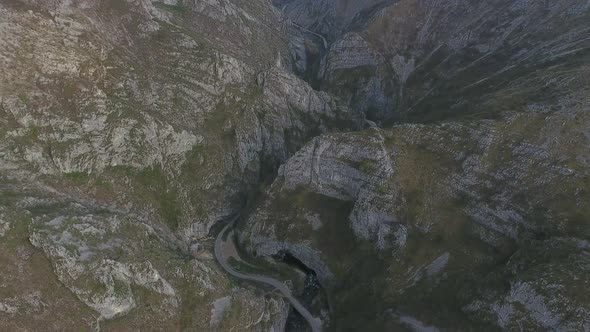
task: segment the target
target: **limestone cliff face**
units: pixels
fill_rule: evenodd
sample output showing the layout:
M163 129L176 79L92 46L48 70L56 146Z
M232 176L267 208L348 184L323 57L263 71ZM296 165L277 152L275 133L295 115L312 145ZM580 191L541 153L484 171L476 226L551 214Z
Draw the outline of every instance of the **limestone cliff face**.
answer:
M367 234L375 234L371 239L377 242L386 236L374 231L398 221L409 212L401 210L408 208L427 209L423 206L411 206L413 200L435 203L430 199L443 200L448 199L461 206L462 213L481 227L501 236L514 239L537 232L569 232L576 228L575 220L584 209L583 202L588 178L588 139L586 128L588 117L584 109L563 110L552 114L507 114L504 119L433 125L401 125L388 129L371 129L355 134L334 134L316 138L281 166L278 179L270 191L271 195L296 191L302 188L322 196L355 204L350 216L352 227L360 238L368 238ZM572 211L557 212L560 198L567 200L577 208ZM436 215L432 221L420 218L421 227L426 231L435 225ZM527 217L546 209L542 216L536 216L534 222L527 222ZM417 196L418 192L434 197L405 197L409 192ZM380 206L390 208L382 211L366 211L370 207L378 210ZM482 240L493 244L492 238L487 238L482 232ZM575 224L566 224L571 219ZM551 204L557 204L554 211ZM571 218L565 218L571 212Z
M17 2L3 7L2 70L6 75L0 85L2 96L2 163L33 170L40 176L59 177L65 174L108 178L120 199L119 204L128 204L162 217L172 229L187 237L205 235L211 223L239 207L231 198L256 183L262 163L280 164L309 138L330 128L333 122L353 126L352 116L325 93L318 93L283 69L281 52L287 53L275 10L265 2L240 5L225 1L202 4L174 2L129 1L116 6L100 2L90 2L75 6L66 1L42 3ZM145 174L150 187L153 181L165 183L176 205L173 219L161 209L161 197L153 197L153 202L136 199L146 187L130 193L120 180L138 183Z
M371 14L383 7L394 2L391 0L369 0L365 1L351 0L320 0L316 1L308 0L273 0L273 4L284 12L287 17L294 22L311 30L325 35L329 40L334 40L340 37L344 32L349 30L355 26L361 24L371 17Z
M242 211L244 217L236 233L249 251L265 258L286 251L316 273L324 287L330 311L322 313L330 328L376 331L406 328L584 330L589 324L586 280L588 260L590 182L589 55L590 3L580 0L537 1L233 0L83 0L4 0L0 6L0 268L0 326L14 329L195 330L282 331L285 327L290 306L274 294L256 291L228 279L213 261L211 232L216 222Z
M292 157L279 171L279 176L244 227L243 242L258 255L270 255L286 250L314 269L332 296L332 329L370 325L381 330L407 325L406 316L443 328L494 326L501 329L510 329L522 324L531 328L578 329L589 323L585 317L590 308L575 292L577 278L583 279L584 268L560 270L584 260L589 233L587 220L590 179L587 160L590 155L589 119L586 106L570 106L554 112L505 113L501 119L427 125L399 125L389 129L372 128L356 134L333 134L317 138ZM371 309L348 320L346 312L358 311L371 302ZM439 303L436 309L425 306L424 302ZM588 105L588 97L582 97L581 104ZM508 290L497 282L510 284Z
M252 330L283 329L288 306L279 298L264 299L245 289L232 288L213 262L207 247L209 229L216 221L240 210L245 196L267 172L286 160L311 137L335 128L355 127L355 119L327 93L317 92L283 68L290 66L285 34L281 27L278 11L265 1L244 2L223 0L202 2L182 1L22 1L0 3L0 154L0 177L11 185L0 188L0 234L18 250L35 246L47 256L59 283L96 313L82 317L97 316L99 321L125 316L131 326L168 329L171 325L191 329L246 327ZM212 303L221 297L235 304L217 312L209 323ZM1 311L3 326L11 326L21 318L8 309ZM1 308L28 305L16 293L12 302L0 299ZM49 294L41 292L39 301L47 303L61 299L48 299ZM197 249L197 259L188 259L190 246ZM32 193L23 188L38 186ZM117 323L102 323L115 328ZM151 317L142 322L141 315Z
M365 132L319 136L300 150L280 168L278 176L242 227L241 241L252 252L265 257L287 251L316 272L330 298L330 328L337 330L461 329L510 330L517 328L567 330L585 329L590 304L576 290L585 272L588 236L589 149L588 119L590 84L588 80L590 4L586 1L568 0L549 2L505 1L316 1L275 1L285 14L299 25L323 35L329 44L308 80L346 104L353 112L367 118ZM314 34L301 28L308 43L320 43Z
M571 76L564 72L587 72L589 5L585 0L537 1L422 1L397 1L317 1L313 6L304 1L290 1L282 7L288 16L329 38L331 45L317 74L321 87L348 102L352 109L365 113L374 120L410 119L415 122L471 114L475 105L491 103L510 95L511 103L542 102L551 97L540 92L551 82L562 82ZM340 27L310 22L331 21L327 17L340 17ZM494 113L494 109L486 109L487 113Z

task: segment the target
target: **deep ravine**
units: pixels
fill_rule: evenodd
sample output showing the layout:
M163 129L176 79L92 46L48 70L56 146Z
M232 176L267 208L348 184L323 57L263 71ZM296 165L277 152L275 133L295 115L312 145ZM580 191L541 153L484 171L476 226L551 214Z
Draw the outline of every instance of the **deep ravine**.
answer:
M215 257L218 262L228 274L239 279L245 280L258 283L262 283L271 286L280 292L303 317L309 324L313 332L322 332L322 323L321 319L315 317L301 304L299 300L294 297L288 287L282 282L272 278L261 275L254 275L242 273L237 271L231 267L223 253L224 239L228 231L232 229L235 222L240 216L238 215L231 220L227 224L216 237L214 251Z

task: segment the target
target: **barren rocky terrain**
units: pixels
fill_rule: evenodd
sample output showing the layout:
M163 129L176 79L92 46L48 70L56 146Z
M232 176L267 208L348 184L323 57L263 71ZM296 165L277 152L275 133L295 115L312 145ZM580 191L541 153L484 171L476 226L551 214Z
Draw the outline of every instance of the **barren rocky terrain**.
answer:
M529 1L341 0L0 0L0 325L9 331L66 330L134 331L153 330L206 331L299 331L309 328L277 291L230 276L214 259L214 240L223 222L238 216L234 232L242 262L231 262L238 271L282 280L328 331L550 330L581 331L589 330L590 207L590 1L584 0Z

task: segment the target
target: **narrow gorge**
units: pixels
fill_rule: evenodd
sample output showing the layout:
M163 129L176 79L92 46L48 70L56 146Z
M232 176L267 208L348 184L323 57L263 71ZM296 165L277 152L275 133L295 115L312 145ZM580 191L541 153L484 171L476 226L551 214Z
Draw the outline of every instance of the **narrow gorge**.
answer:
M590 331L590 167L590 0L451 0L0 0L0 271L0 327L8 331Z

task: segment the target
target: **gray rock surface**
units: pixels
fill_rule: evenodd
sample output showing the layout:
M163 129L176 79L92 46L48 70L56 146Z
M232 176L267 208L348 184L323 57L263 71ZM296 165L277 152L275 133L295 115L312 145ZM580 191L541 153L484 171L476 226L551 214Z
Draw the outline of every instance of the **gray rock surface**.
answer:
M255 212L250 217L242 235L245 244L259 255L271 255L285 249L317 272L329 292L341 295L333 301L333 315L343 320L347 311L358 308L357 304L348 302L340 287L350 287L349 294L367 287L377 287L364 303L378 303L371 314L356 321L359 325L379 319L376 312L402 306L406 315L430 317L435 326L482 326L474 323L491 324L506 330L525 323L532 328L575 329L590 323L584 317L589 305L572 293L553 296L555 290L573 287L572 279L583 280L583 270L570 270L567 275L559 273L561 258L553 258L551 253L563 258L566 266L584 258L588 236L586 204L590 174L579 156L588 154L588 139L583 133L589 121L587 110L583 107L548 113L524 114L506 114L503 119L431 125L401 125L388 129L370 129L356 134L331 134L316 138L282 166L277 179ZM462 304L457 312L433 313L423 307L423 300L418 300L415 307L407 303L416 292L430 301L446 301L448 291ZM358 281L349 271L361 269L369 260L376 267L369 280ZM537 274L537 264L527 260L547 256L546 274ZM311 228L307 215L319 216L321 227ZM511 280L508 293L496 284L499 280ZM445 321L452 315L459 321L452 323ZM490 294L480 295L478 289L485 289ZM464 286L452 284L456 277ZM578 247L574 238L584 239ZM525 307L516 311L515 303ZM471 316L475 321L460 321ZM544 242L536 239L550 237ZM557 142L569 142L566 146Z
M230 293L228 281L204 252L200 262L181 260L196 239L206 243L211 224L242 207L239 198L257 183L261 168L283 161L312 134L328 130L330 121L348 121L347 111L325 93L318 93L275 64L281 53L288 54L277 11L266 2L209 1L196 3L185 1L87 1L75 4L69 1L19 1L0 3L0 137L0 176L11 185L1 189L0 235L18 248L29 248L28 240L46 256L58 282L66 289L57 296L41 293L46 310L59 310L52 305L63 300L84 302L97 313L81 312L76 323L66 318L56 330L93 325L99 317L101 327L116 329L119 321L140 328L209 328L209 303ZM281 329L286 320L285 303L271 295L267 300L249 290L238 289L231 300L246 311L231 310L219 324L221 329L248 325L250 330ZM0 320L10 330L23 317L10 314ZM7 312L19 307L15 301L1 301ZM267 73L267 87L256 84L260 73ZM39 315L39 319L60 324L58 319ZM38 265L31 265L32 273L45 273ZM5 270L17 263L2 260ZM38 192L28 193L27 186L38 186ZM115 317L123 320L104 322ZM31 284L33 290L42 286ZM15 294L14 299L27 295Z
M343 64L367 63L361 59L374 58L375 65L368 67L329 65L320 74L323 78L321 88L347 101L352 108L378 120L405 119L420 121L445 118L453 114L471 113L480 104L512 104L516 102L546 102L548 96L540 93L551 82L563 82L576 75L550 69L557 64L574 72L586 72L583 59L587 59L589 11L587 1L567 0L549 2L499 1L484 2L454 1L449 3L438 1L399 1L388 3L384 1L374 11L358 14L357 20L364 16L365 23L352 25L336 36L328 52L327 59L336 59ZM292 1L285 9L287 15L292 15L290 8L300 6L307 8L304 1ZM357 6L361 1L341 1L354 13L359 13ZM504 99L510 91L518 91L518 95L511 95L510 101ZM321 20L325 11L316 11L316 19ZM486 112L497 112L499 107L490 107ZM367 2L368 7L375 2Z
M517 1L250 0L126 0L122 1L12 0L0 3L0 269L0 326L8 330L130 330L212 330L284 331L289 305L275 294L234 283L212 260L212 234L218 221L242 212L244 219L235 231L246 251L266 257L286 251L318 274L329 304L313 299L314 311L335 330L397 330L405 328L452 330L584 330L589 326L586 278L590 181L589 3L585 0Z

